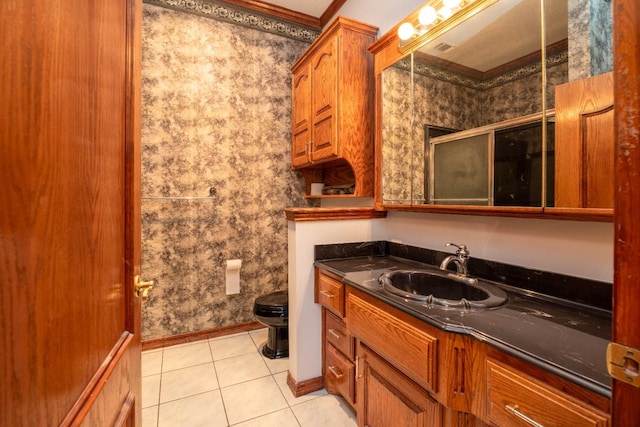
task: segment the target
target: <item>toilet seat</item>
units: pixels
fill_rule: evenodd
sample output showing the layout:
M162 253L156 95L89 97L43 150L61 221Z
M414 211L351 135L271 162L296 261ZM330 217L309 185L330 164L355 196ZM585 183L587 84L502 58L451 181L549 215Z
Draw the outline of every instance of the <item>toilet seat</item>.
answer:
M266 317L288 317L288 293L285 289L284 291L279 291L256 298L254 305L254 314Z

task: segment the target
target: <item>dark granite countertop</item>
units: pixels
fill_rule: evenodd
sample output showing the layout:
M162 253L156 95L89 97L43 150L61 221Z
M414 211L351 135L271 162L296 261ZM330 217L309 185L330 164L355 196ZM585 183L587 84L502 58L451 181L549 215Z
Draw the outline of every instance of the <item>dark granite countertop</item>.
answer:
M418 302L410 301L381 289L377 278L388 270L433 268L449 253L445 253L385 242L372 242L363 244L323 245L316 247L315 265L343 277L344 282L438 328L455 333L467 334L606 397L611 397L611 380L606 369L606 350L611 334L611 297L607 294L610 284L525 269L477 259L469 265L470 274L492 281L508 293L508 302L502 306L485 310L454 310L436 306L426 306ZM570 290L577 288L578 296L570 300ZM474 274L474 266L485 275Z

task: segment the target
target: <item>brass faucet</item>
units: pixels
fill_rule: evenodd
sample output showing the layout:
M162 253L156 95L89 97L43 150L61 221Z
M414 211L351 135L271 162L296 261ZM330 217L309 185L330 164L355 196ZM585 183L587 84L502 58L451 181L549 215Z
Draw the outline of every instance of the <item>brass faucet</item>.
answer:
M466 277L468 274L467 263L470 253L467 249L467 247L463 244L446 243L445 246L455 246L457 249L455 255L451 255L445 258L440 265L440 269L447 271L448 264L452 262L455 264L458 275Z

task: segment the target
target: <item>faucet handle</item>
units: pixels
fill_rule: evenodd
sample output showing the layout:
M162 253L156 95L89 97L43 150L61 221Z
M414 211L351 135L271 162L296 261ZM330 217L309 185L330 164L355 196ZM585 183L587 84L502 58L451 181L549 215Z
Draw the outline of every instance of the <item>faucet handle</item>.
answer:
M459 257L464 258L468 258L470 254L470 252L464 244L446 243L445 246L454 246L457 248L456 253Z

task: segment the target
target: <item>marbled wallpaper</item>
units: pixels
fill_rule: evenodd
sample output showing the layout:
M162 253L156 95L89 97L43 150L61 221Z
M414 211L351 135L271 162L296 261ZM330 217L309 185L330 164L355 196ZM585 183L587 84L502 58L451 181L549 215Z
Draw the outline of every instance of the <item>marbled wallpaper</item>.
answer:
M417 62L414 66L413 109L411 103L412 95L409 59L406 59L383 71L383 160L382 165L383 199L385 203L422 204L429 198L424 175L429 169L424 167L428 154L425 148L425 125L457 129L468 129L540 112L542 108L541 63L535 63L511 70L487 80L477 80ZM567 81L567 52L554 53L547 61L548 95L548 108L554 108L554 86Z
M156 285L143 307L143 339L147 340L253 321L253 302L258 295L287 288L287 224L283 208L308 206L302 177L290 169L291 95L290 67L308 46L308 42L144 3L143 12L143 38L142 209L143 269L145 278L155 280ZM225 266L229 259L242 259L240 295L225 295ZM208 196L211 190L213 197L193 200L171 200L175 197Z
M569 25L568 30L569 54L569 81L573 81L604 73L612 70L613 64L612 27L612 9L611 0L568 0Z
M382 147L382 156L384 160L382 164L382 198L385 203L402 204L411 204L411 174L415 168L412 163L413 155L411 142L412 138L411 119L411 77L409 61L405 60L400 66L395 66L385 69L382 74L382 139L384 143Z

